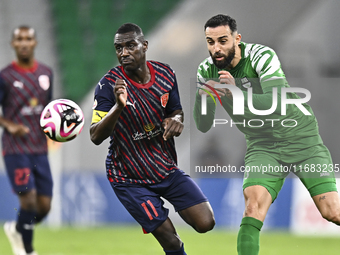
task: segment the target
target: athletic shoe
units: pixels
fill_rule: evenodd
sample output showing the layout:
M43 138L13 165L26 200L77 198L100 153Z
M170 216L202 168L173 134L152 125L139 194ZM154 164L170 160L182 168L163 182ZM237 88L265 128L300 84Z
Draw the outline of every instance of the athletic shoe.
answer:
M14 221L10 221L12 222L6 222L4 225L4 230L7 237L11 245L12 249L14 255L26 255L26 251L25 251L21 233L19 233L16 229L16 222Z

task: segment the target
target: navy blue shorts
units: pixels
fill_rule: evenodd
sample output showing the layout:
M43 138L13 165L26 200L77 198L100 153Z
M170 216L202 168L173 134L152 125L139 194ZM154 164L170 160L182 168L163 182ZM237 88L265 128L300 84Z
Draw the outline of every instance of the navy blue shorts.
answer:
M52 196L53 183L52 178L50 167L47 155L43 154L42 155L26 154L13 154L11 155L4 155L4 161L6 166L6 170L10 180L13 190L17 193L26 192L36 188L38 194L41 195Z
M168 217L169 210L163 206L165 202L160 198L162 197L170 202L174 207L177 212L208 200L196 183L191 178L191 177L180 170L176 170L174 173L170 174L168 178L157 184L145 185L136 184L114 183L110 183L115 193L120 201L132 216L143 228L144 232L149 233L153 231L163 223Z

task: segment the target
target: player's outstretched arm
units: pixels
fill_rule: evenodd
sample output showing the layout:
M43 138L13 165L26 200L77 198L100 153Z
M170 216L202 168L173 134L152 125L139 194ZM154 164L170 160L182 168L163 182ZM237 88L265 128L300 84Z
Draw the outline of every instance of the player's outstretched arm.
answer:
M163 138L165 141L170 138L174 136L178 136L182 133L184 126L183 122L184 120L184 114L182 110L176 110L170 114L170 116L164 119L162 124L164 128Z
M98 122L91 125L90 130L90 137L92 142L97 145L101 144L105 139L111 135L115 127L121 113L126 106L127 96L126 84L124 80L120 79L117 79L114 89L115 98L117 98L116 103L102 120Z

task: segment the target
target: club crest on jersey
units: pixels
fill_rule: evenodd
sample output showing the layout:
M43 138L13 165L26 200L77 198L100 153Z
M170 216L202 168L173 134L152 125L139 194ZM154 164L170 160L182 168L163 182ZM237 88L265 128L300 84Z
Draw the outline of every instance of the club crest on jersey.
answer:
M24 85L21 81L14 81L13 86L18 88L22 89Z
M42 89L46 91L47 90L49 89L50 85L50 81L48 76L46 75L40 75L38 78L39 84Z
M243 78L241 78L242 86L245 88L250 88L251 86L251 82L245 77Z
M169 93L166 93L162 95L160 99L161 99L161 104L163 108L165 108L168 102L169 98Z
M97 107L98 103L96 99L95 99L93 104L92 109L95 109Z

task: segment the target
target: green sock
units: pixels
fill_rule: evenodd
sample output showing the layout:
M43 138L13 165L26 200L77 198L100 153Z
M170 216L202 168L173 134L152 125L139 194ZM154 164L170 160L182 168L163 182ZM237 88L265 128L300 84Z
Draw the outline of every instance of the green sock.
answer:
M239 231L237 239L237 247L238 255L258 255L259 253L259 241L260 231L263 225L263 222L252 217L244 217L242 220Z

